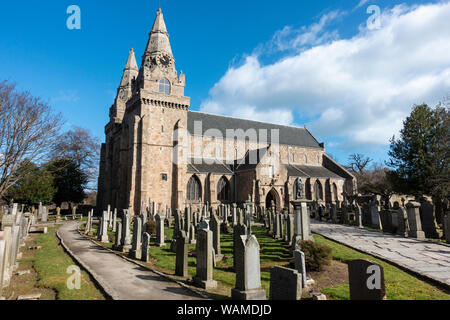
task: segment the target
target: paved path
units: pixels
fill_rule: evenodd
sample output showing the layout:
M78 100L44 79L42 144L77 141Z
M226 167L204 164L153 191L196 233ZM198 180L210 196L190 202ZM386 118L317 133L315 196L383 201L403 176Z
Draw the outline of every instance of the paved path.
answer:
M125 260L82 236L77 232L78 222L68 222L59 228L59 234L65 244L71 252L93 275L96 279L114 299L123 300L194 300L201 299L201 297L174 282L170 281L159 275L137 265Z
M420 241L380 232L374 232L363 229L336 224L325 223L311 220L311 228L312 232L319 234L351 247L392 262L398 265L424 276L432 279L450 288L450 246L442 245L424 241Z

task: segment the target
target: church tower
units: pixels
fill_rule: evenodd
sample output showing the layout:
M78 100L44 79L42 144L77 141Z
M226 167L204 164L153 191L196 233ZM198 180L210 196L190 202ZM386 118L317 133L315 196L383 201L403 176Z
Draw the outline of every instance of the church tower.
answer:
M127 102L122 126L121 143L120 188L119 197L120 208L133 208L135 213L139 211L143 202L148 203L149 198L159 204L175 208L179 205L179 200L184 196L176 190L183 190L178 186L185 182L178 179L178 172L185 171L183 165L174 165L175 160L186 155L184 144L174 143L175 129L185 129L187 125L187 112L190 106L190 98L184 96L185 76L182 72L178 73L175 67L175 59L173 55L166 26L161 9L158 9L137 76L132 96Z

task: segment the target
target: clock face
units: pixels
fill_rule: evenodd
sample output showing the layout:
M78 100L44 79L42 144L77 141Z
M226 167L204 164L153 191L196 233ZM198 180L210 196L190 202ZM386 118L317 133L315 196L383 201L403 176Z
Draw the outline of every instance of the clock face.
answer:
M166 54L163 54L159 56L159 59L158 59L161 66L168 67L172 64L172 60L170 56Z

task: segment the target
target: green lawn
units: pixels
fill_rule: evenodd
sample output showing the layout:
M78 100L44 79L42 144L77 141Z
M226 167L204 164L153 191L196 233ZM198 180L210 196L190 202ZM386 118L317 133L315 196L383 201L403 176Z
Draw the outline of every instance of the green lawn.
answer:
M346 263L355 259L367 258L384 266L386 292L388 300L450 300L450 295L409 274L394 266L373 257L326 239L318 235L314 235L316 242L330 246L333 251L333 259ZM261 248L260 260L261 266L261 282L268 298L270 283L270 267L277 265L287 265L292 258L287 245L270 237L264 227L257 227L253 226L252 231L257 238ZM218 263L214 271L214 279L220 282L221 286L225 288L227 292L222 294L230 295L230 290L235 286L235 274L233 270L233 234L221 234L221 249L224 259ZM153 265L165 273L173 275L175 271L175 264L176 254L170 251L170 240L173 234L173 229L165 227L166 247L156 247L152 240L150 251ZM337 286L323 289L322 290L330 299L343 300L349 299L349 287L348 283ZM191 277L196 275L196 261L195 257L188 257L188 270ZM189 245L189 252L195 251L195 245ZM109 231L110 239L114 240L113 233ZM112 247L111 244L104 246Z
M317 243L325 244L333 249L333 259L347 263L352 260L366 258L378 263L383 266L385 278L386 294L388 300L450 300L450 295L407 273L392 265L380 260L329 240L319 235L313 235ZM322 290L326 295L336 299L349 299L349 285L347 283L335 287L327 288Z
M59 300L104 300L104 296L95 286L86 272L82 271L81 286L81 290L71 290L67 288L66 282L70 274L66 273L68 267L76 264L64 251L60 245L55 233L54 228L49 228L48 233L39 235L36 239L36 245L43 248L37 251L32 260L33 265L39 276L38 286L54 289L57 293L56 298Z

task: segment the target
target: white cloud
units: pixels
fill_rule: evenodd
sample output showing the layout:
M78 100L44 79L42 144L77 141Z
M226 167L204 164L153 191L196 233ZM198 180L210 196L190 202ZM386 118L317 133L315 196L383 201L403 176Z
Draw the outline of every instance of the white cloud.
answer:
M79 95L78 97L78 92L73 90L60 90L58 96L53 97L49 100L53 103L58 102L76 102L80 100Z
M450 91L450 2L417 6L400 5L384 11L381 17L381 29L369 30L362 25L358 34L350 39L323 38L324 33L334 34L323 27L334 17L328 15L317 24L298 32L284 28L281 33L297 34L294 38L274 36L275 46L278 50L295 49L297 53L263 66L258 52L246 57L242 65L230 67L227 72L211 90L209 98L201 104L201 111L236 116L282 124L293 124L296 115L304 119L315 119L306 124L319 139L341 138L343 146L359 144L386 145L390 137L398 132L404 119L409 113L413 104L425 102L432 105ZM297 50L308 44L313 46L306 49ZM336 12L334 18L340 14Z
M365 5L369 0L360 0L360 1L356 7L354 8L357 9Z

